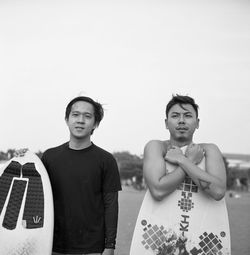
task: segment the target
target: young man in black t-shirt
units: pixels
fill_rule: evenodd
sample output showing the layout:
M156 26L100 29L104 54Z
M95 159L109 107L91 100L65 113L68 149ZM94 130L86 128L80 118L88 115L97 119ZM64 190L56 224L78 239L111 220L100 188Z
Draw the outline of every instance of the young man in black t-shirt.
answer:
M53 191L55 219L53 249L53 255L60 254L80 254L113 255L115 250L117 228L118 212L118 192L121 188L119 173L117 164L112 154L95 145L91 141L91 136L93 132L103 118L103 109L101 105L88 97L77 97L68 104L65 114L65 118L70 134L70 141L57 147L49 149L43 153L42 161L48 171Z

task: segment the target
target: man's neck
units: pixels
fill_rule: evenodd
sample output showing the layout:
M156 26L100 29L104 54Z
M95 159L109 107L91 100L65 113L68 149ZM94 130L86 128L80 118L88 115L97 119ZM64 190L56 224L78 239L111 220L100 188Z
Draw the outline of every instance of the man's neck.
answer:
M72 138L71 136L69 143L69 147L70 149L79 150L84 149L90 146L91 146L92 143L91 142L90 138L86 139L80 139Z
M190 140L181 141L170 139L169 141L172 146L176 146L180 147L180 148L188 145L192 143L194 141Z

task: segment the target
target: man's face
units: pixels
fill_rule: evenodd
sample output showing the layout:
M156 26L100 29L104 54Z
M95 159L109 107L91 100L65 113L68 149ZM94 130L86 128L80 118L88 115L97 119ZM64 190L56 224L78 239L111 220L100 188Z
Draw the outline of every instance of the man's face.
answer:
M187 141L192 140L193 134L195 130L195 129L199 127L199 120L196 116L196 113L192 105L188 104L178 105L180 104L175 104L170 110L168 114L167 118L165 121L167 130L168 128L172 139L179 141Z
M72 105L71 111L68 118L66 121L67 124L70 132L71 137L73 137L79 139L90 137L93 129L95 129L96 125L95 122L94 109L93 105L87 102L82 101L78 101Z

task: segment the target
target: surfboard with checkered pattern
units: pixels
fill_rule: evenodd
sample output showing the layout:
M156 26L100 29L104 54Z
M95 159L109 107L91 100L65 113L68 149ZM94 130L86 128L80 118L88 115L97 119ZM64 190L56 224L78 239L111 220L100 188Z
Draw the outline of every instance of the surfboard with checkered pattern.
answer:
M216 201L207 195L187 176L181 185L176 190L161 201L157 201L153 199L149 191L146 192L137 220L130 249L130 255L231 255L230 238L230 233L227 210L225 200ZM176 167L167 162L166 169L173 171ZM199 164L200 168L205 169L205 159Z

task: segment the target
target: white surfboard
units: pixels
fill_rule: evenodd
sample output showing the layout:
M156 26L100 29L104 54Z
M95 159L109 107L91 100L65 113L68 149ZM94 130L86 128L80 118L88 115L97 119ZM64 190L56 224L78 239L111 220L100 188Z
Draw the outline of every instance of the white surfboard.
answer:
M230 233L227 210L224 197L221 201L214 200L205 193L187 176L178 189L166 197L161 201L154 200L149 191L146 192L136 223L130 249L130 255L207 255L231 255L230 238ZM173 171L175 166L167 163L167 169ZM205 158L199 166L203 169L205 168Z
M34 154L29 151L22 157L15 157L1 166L0 173L0 255L51 255L52 251L53 235L54 217L53 200L51 186L47 172L39 158Z

